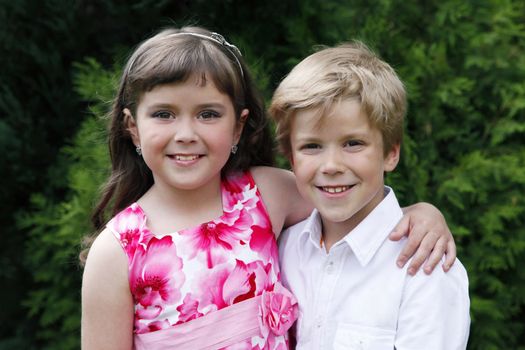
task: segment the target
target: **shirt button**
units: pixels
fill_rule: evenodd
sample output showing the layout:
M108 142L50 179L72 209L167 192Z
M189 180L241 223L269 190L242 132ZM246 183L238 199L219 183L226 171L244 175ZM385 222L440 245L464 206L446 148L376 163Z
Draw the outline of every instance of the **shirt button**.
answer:
M326 271L328 274L332 274L333 273L335 268L334 266L334 262L332 261L331 261L327 263L326 267Z

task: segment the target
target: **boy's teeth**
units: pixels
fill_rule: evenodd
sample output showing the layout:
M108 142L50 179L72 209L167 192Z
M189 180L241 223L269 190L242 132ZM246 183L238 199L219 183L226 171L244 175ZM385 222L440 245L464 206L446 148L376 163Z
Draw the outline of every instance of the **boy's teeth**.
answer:
M339 193L345 191L349 189L349 186L340 186L336 187L322 187L323 191L330 193Z
M176 160L185 161L189 161L197 159L199 157L196 155L187 155L189 156L181 155L176 155L175 158Z

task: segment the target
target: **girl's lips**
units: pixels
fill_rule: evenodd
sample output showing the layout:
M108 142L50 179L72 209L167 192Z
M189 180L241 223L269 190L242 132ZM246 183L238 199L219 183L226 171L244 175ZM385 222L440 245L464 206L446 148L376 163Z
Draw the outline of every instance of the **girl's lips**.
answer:
M189 166L194 164L198 162L198 161L202 156L203 155L193 154L171 154L173 155L168 155L168 159L169 158L175 162L175 164L183 166Z
M196 159L200 157L197 155L173 155L174 159L180 161L191 161Z

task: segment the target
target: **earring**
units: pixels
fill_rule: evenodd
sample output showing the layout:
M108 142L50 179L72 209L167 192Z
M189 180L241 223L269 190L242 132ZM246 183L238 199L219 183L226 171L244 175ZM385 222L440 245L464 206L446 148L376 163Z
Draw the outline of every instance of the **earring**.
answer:
M232 145L231 149L231 153L234 154L237 152L238 148L237 144L233 144L235 145Z
M140 156L142 156L142 151L140 145L135 147L137 148L135 149L137 154Z

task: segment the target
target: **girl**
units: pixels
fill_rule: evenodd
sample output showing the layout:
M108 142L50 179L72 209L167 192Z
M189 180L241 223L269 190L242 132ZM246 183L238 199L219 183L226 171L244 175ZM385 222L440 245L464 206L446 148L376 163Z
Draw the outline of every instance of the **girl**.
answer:
M312 208L298 195L292 173L273 167L272 141L261 100L238 50L221 36L198 27L164 30L141 44L133 54L126 65L111 115L109 142L112 165L112 174L92 219L100 232L92 244L85 266L82 290L82 348L87 349L219 349L288 349L287 330L297 316L294 298L280 283L276 238L282 229L306 217ZM423 203L416 208L418 217L437 224L427 236L415 268L425 259L434 244L430 265L435 265L448 245L447 264L455 258L454 246L440 212ZM429 231L421 224L413 227L408 255ZM410 224L407 218L397 228L403 233ZM104 214L110 207L113 217L107 224Z

